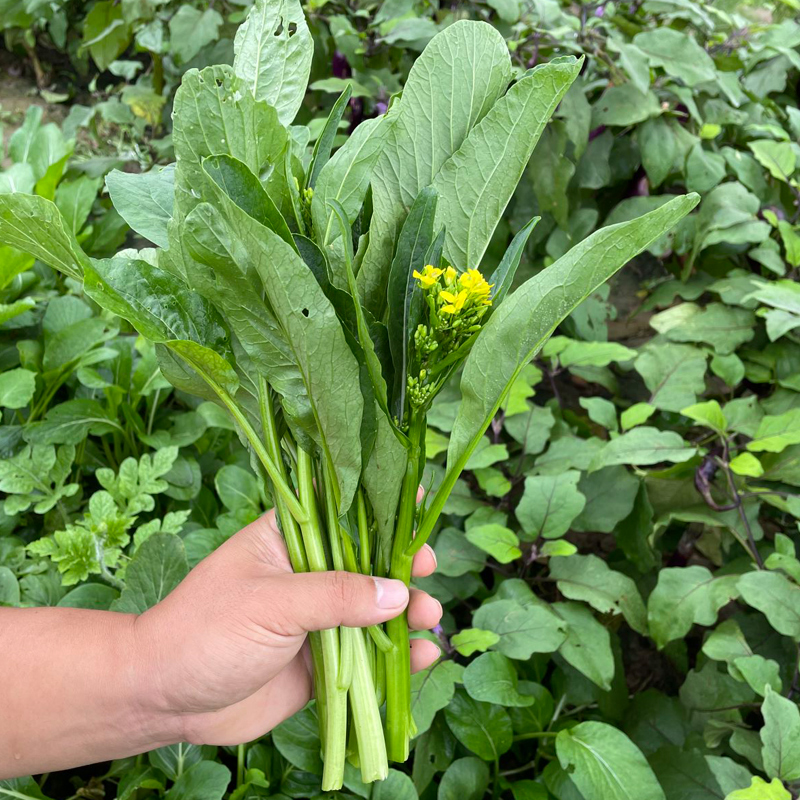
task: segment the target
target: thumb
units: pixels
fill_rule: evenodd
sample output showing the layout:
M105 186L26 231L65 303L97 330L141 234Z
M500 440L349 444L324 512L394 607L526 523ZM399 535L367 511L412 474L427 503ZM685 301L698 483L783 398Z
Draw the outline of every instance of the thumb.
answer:
M384 622L399 615L409 603L409 590L402 581L368 576L342 571L327 571L280 575L269 579L269 597L263 607L271 610L271 623L283 633L293 635L340 626L363 627Z

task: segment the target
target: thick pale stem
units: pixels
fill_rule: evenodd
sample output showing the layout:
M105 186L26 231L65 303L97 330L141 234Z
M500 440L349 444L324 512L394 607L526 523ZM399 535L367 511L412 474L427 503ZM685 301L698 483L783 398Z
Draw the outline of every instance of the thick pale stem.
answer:
M378 780L384 780L388 774L388 761L380 714L374 686L374 681L363 631L358 629L348 629L352 641L353 657L353 669L349 695L353 717L353 722L357 732L359 759L363 783L368 783Z
M413 733L413 722L410 709L410 644L408 630L407 616L405 612L400 616L387 622L387 633L395 649L386 655L386 737L388 758L396 762L405 762L409 754L409 741ZM390 577L402 580L408 585L411 577L412 558L407 552L412 541L416 510L416 499L419 477L419 469L422 455L421 443L425 428L424 415L412 416L409 432L410 446L407 465L401 491L390 565Z
M347 692L339 687L339 677L341 667L339 629L328 629L320 632L323 666L322 670L325 698L324 735L324 767L322 785L323 791L335 791L342 787L347 744ZM313 480L313 467L311 456L301 448L297 449L297 476L300 501L307 515L307 521L300 524L309 565L310 571L327 571L329 567L327 562L317 508Z

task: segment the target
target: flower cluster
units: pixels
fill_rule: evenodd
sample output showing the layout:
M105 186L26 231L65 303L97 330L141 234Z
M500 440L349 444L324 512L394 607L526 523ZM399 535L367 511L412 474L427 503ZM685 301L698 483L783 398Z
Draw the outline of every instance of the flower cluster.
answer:
M491 305L491 286L478 269L470 269L460 275L452 266L442 269L427 264L421 273L415 270L413 275L428 295L436 299L439 313L447 315L465 314L474 309L481 309Z
M482 318L492 304L491 295L492 287L478 269L470 269L461 274L451 266L441 268L428 264L420 271L414 270L413 275L422 291L427 312L414 333L412 354L407 377L407 391L411 406L424 407L440 388L446 374L445 369L452 365L459 348L463 348L480 329Z

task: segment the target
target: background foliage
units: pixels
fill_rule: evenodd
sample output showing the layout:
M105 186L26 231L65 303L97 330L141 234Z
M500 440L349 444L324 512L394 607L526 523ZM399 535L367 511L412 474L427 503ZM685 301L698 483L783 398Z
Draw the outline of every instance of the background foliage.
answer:
M787 800L800 792L800 561L796 557L800 511L800 182L800 28L796 1L754 4L660 0L620 4L511 0L446 5L409 0L317 2L305 6L316 47L311 86L298 116L314 142L336 97L348 84L353 91L338 142L400 90L414 58L437 31L459 18L488 19L505 35L519 71L566 53L587 54L586 66L539 143L487 259L490 263L532 215L543 216L528 244L518 279L525 279L601 226L629 219L687 190L702 193L699 209L575 312L518 381L447 507L447 524L435 534L439 573L419 582L446 606L442 627L430 633L444 650L441 662L412 680L418 732L412 761L371 792L373 798L657 799ZM147 575L159 569L165 593L221 541L269 507L224 413L177 391L160 376L152 350L120 320L100 313L76 283L5 247L0 263L0 603L16 606L55 605L141 611L158 601ZM155 0L85 3L0 0L8 87L37 87L4 101L5 132L0 191L33 192L54 199L88 254L102 257L142 243L110 204L110 170L143 171L173 161L170 132L171 95L187 68L232 60L232 40L247 3L188 4ZM0 797L185 798L315 797L321 772L312 707L246 749L246 773L237 780L235 751L183 745L71 773L0 783ZM459 398L455 385L436 400L427 437L430 486L438 481ZM341 796L369 797L353 771Z

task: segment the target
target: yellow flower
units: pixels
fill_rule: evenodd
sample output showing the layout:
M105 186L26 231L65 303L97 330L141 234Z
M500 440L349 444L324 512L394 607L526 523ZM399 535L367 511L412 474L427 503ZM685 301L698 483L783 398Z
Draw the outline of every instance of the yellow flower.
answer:
M456 280L458 276L456 269L449 265L445 271L445 280L448 285L452 285Z
M429 264L425 266L422 273L421 273L414 269L413 276L419 281L421 288L430 289L438 280L438 279L443 273L442 269L436 268Z
M447 304L442 307L442 312L450 314L456 314L462 309L468 297L468 292L463 289L456 294L454 294L448 291L441 291L440 296Z
M459 285L465 290L467 290L471 298L481 305L491 305L490 297L491 289L494 287L487 282L478 269L469 269L466 273L462 274L459 279Z

